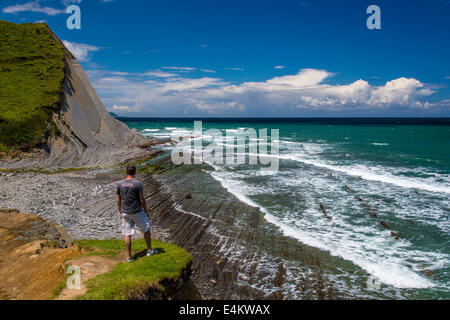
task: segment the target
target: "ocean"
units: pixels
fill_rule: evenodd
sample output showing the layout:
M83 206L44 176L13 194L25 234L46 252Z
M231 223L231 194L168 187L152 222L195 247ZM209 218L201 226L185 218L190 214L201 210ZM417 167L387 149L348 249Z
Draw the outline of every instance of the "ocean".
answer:
M203 120L203 130L214 128L222 130L257 129L279 129L279 170L271 173L263 172L260 164L221 165L206 163L200 165L199 175L206 174L220 186L246 204L260 209L266 222L284 235L300 243L316 249L333 264L328 278L343 293L342 298L450 299L450 119L353 119L349 118L321 119L120 119L147 136L161 139L177 136L191 137L195 120ZM297 299L295 286L285 288L285 297ZM169 152L172 146L167 144L160 147ZM205 197L215 192L209 188L205 191ZM199 184L205 178L198 177ZM295 267L296 261L288 262ZM249 144L258 142L248 140Z

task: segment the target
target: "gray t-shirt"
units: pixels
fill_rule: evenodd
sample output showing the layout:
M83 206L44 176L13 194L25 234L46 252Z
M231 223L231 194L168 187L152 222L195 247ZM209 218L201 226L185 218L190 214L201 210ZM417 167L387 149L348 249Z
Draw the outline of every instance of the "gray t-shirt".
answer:
M116 190L116 194L120 196L121 200L121 212L125 214L134 214L139 212L143 210L140 203L140 194L143 194L143 186L141 182L135 179L125 180L120 181L117 185Z

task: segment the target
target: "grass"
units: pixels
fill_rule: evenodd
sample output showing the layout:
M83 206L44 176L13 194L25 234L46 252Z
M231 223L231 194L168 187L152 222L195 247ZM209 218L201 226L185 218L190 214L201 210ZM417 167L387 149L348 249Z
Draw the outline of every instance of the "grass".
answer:
M44 142L45 136L49 131L52 112L58 109L61 98L61 90L65 75L64 66L64 55L62 45L52 37L51 32L47 25L42 23L36 24L27 23L23 24L16 24L0 20L0 152L5 152L19 148L27 148L34 147Z
M156 285L164 279L177 279L181 274L181 272L192 259L188 252L174 244L166 243L156 240L152 240L152 247L159 250L159 254L149 257L144 256L146 249L145 240L133 240L133 250L136 260L130 263L119 263L109 272L98 276L88 281L87 284L88 289L84 295L78 298L82 300L126 300L130 292L153 285ZM95 254L112 256L125 250L124 240L82 240L75 243L80 247L88 251L88 254Z
M59 296L64 288L67 286L67 280L70 275L67 274L67 270L68 266L66 265L65 264L64 271L64 279L62 280L61 281L55 289L53 295L50 299L51 300L53 300Z

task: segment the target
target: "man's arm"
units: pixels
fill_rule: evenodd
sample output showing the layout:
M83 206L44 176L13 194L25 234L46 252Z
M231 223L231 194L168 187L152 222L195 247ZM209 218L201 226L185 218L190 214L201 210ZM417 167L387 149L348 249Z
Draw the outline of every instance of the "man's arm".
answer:
M121 200L120 195L117 195L117 202L118 210L120 215L120 219L122 219L121 204Z
M140 203L144 211L147 215L149 215L146 204L146 201L144 197L143 193L140 193L139 200L140 198Z

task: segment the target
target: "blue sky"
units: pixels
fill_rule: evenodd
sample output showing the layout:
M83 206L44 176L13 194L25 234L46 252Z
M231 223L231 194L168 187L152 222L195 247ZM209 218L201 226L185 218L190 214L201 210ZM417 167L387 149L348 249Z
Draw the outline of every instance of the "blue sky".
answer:
M45 21L77 57L89 76L108 110L127 116L220 116L249 117L340 116L450 116L450 0L393 1L365 0L326 1L322 0L239 0L192 0L188 1L162 0L0 0L0 19L19 23ZM81 7L81 30L69 30L66 25L65 7L73 3ZM369 30L366 26L366 8L373 3L381 8L381 30Z

